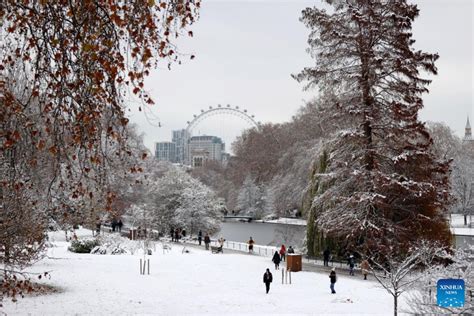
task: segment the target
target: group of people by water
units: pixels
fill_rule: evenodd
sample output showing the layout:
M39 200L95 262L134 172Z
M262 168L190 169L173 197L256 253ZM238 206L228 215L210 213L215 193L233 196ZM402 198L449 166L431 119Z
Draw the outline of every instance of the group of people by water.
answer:
M279 270L281 262L286 262L286 255L295 253L294 247L290 246L287 248L283 243L280 248L275 251L272 257L272 261L275 266L275 270ZM199 230L197 236L197 240L200 247L204 241L205 249L209 250L211 239L209 233L203 234L201 230ZM171 228L170 233L172 241L179 242L181 238L187 237L185 229L175 229ZM263 277L263 282L265 286L266 293L268 294L270 289L270 285L274 279L269 268L267 268ZM332 294L336 294L335 287L337 280L336 270L334 266L330 271L329 276L330 290ZM354 253L347 256L347 264L349 268L349 275L354 277L355 261ZM367 277L370 267L368 260L365 259L360 262L360 267L365 281ZM329 267L329 261L332 261L331 251L327 247L323 252L323 266ZM247 242L248 247L248 251L251 255L254 251L254 246L257 244L251 236ZM219 252L223 252L225 240L222 236L217 241L218 245L217 250Z
M170 231L170 235L172 242L179 242L181 239L186 237L186 230L183 228L175 228L177 229L171 228ZM207 250L209 250L210 242L211 244L211 239L209 233L206 233L203 239L203 233L201 229L200 231L199 229L197 238L199 246L201 246L203 241L204 241L206 251ZM223 242L226 240L222 238L221 237L218 241L221 246L223 247Z

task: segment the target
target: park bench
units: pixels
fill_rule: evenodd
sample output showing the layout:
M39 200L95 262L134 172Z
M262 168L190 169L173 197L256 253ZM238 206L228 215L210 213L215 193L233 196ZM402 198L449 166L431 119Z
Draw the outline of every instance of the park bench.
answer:
M217 247L215 246L211 246L211 252L214 253L223 253L223 247L221 246Z

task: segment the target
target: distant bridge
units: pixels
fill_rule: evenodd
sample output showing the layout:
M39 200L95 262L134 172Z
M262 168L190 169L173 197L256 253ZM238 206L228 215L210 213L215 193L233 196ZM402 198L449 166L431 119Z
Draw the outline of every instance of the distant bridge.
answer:
M252 216L224 216L224 221L228 219L247 220L246 221L250 222L256 218Z

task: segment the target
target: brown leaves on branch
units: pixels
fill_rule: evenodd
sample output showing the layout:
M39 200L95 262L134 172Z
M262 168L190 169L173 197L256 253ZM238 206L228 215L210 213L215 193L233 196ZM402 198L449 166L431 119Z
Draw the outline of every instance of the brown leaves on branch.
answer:
M0 244L20 249L15 243L24 243L40 239L51 213L60 214L84 209L84 198L94 199L94 205L112 204L115 194L107 191L111 181L108 177L112 162L119 163L133 156L126 139L129 119L125 117L126 98L130 88L145 104L153 104L153 100L145 91L145 79L160 60L170 63L179 61L174 36L181 32L185 34L198 15L199 1L191 0L146 1L52 0L2 0L0 4L2 43L0 55L0 176L2 180L1 205L8 209L8 215L3 208L0 213L0 232L8 231L14 239L0 237ZM30 231L10 218L21 218L31 226L36 226L35 230ZM34 257L29 255L24 257L17 256L19 262L26 263ZM10 260L15 254L0 255L0 261ZM136 155L140 159L141 149ZM17 233L20 227L24 233ZM135 166L138 173L141 167Z
M21 1L8 0L1 3L0 18L4 21L2 26L8 33L0 61L3 80L8 81L13 74L21 73L29 90L27 101L21 102L13 97L3 99L4 106L13 108L17 102L22 105L0 117L2 124L10 120L12 116L21 116L31 107L39 107L42 117L50 119L46 125L49 131L59 124L71 132L70 137L81 142L97 144L101 124L105 117L120 124L113 125L113 130L120 135L121 127L129 122L124 117L124 104L123 93L128 85L134 86L133 92L147 104L154 104L150 96L143 93L144 79L161 58L175 61L176 50L171 36L194 22L198 14L199 2L194 0L158 2L150 1L133 1L125 3L113 1ZM15 133L12 137L2 136L2 147L9 148L18 140L19 132L3 125L6 132ZM53 143L57 148L64 144ZM78 125L84 128L71 128ZM187 31L191 37L193 31ZM84 136L84 130L90 131Z

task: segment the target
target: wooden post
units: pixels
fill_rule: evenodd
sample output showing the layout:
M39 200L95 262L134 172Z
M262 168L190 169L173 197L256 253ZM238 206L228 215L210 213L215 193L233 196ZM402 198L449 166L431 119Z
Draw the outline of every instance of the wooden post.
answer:
M285 275L285 284L289 283L288 282L288 270L286 270Z
M140 259L140 274L144 274L142 272L142 259Z
M289 271L289 284L291 284L291 268Z
M150 259L147 259L147 273L149 276L150 272ZM291 282L291 277L290 279L290 284Z
M282 268L282 284L284 284L284 274L285 268Z

